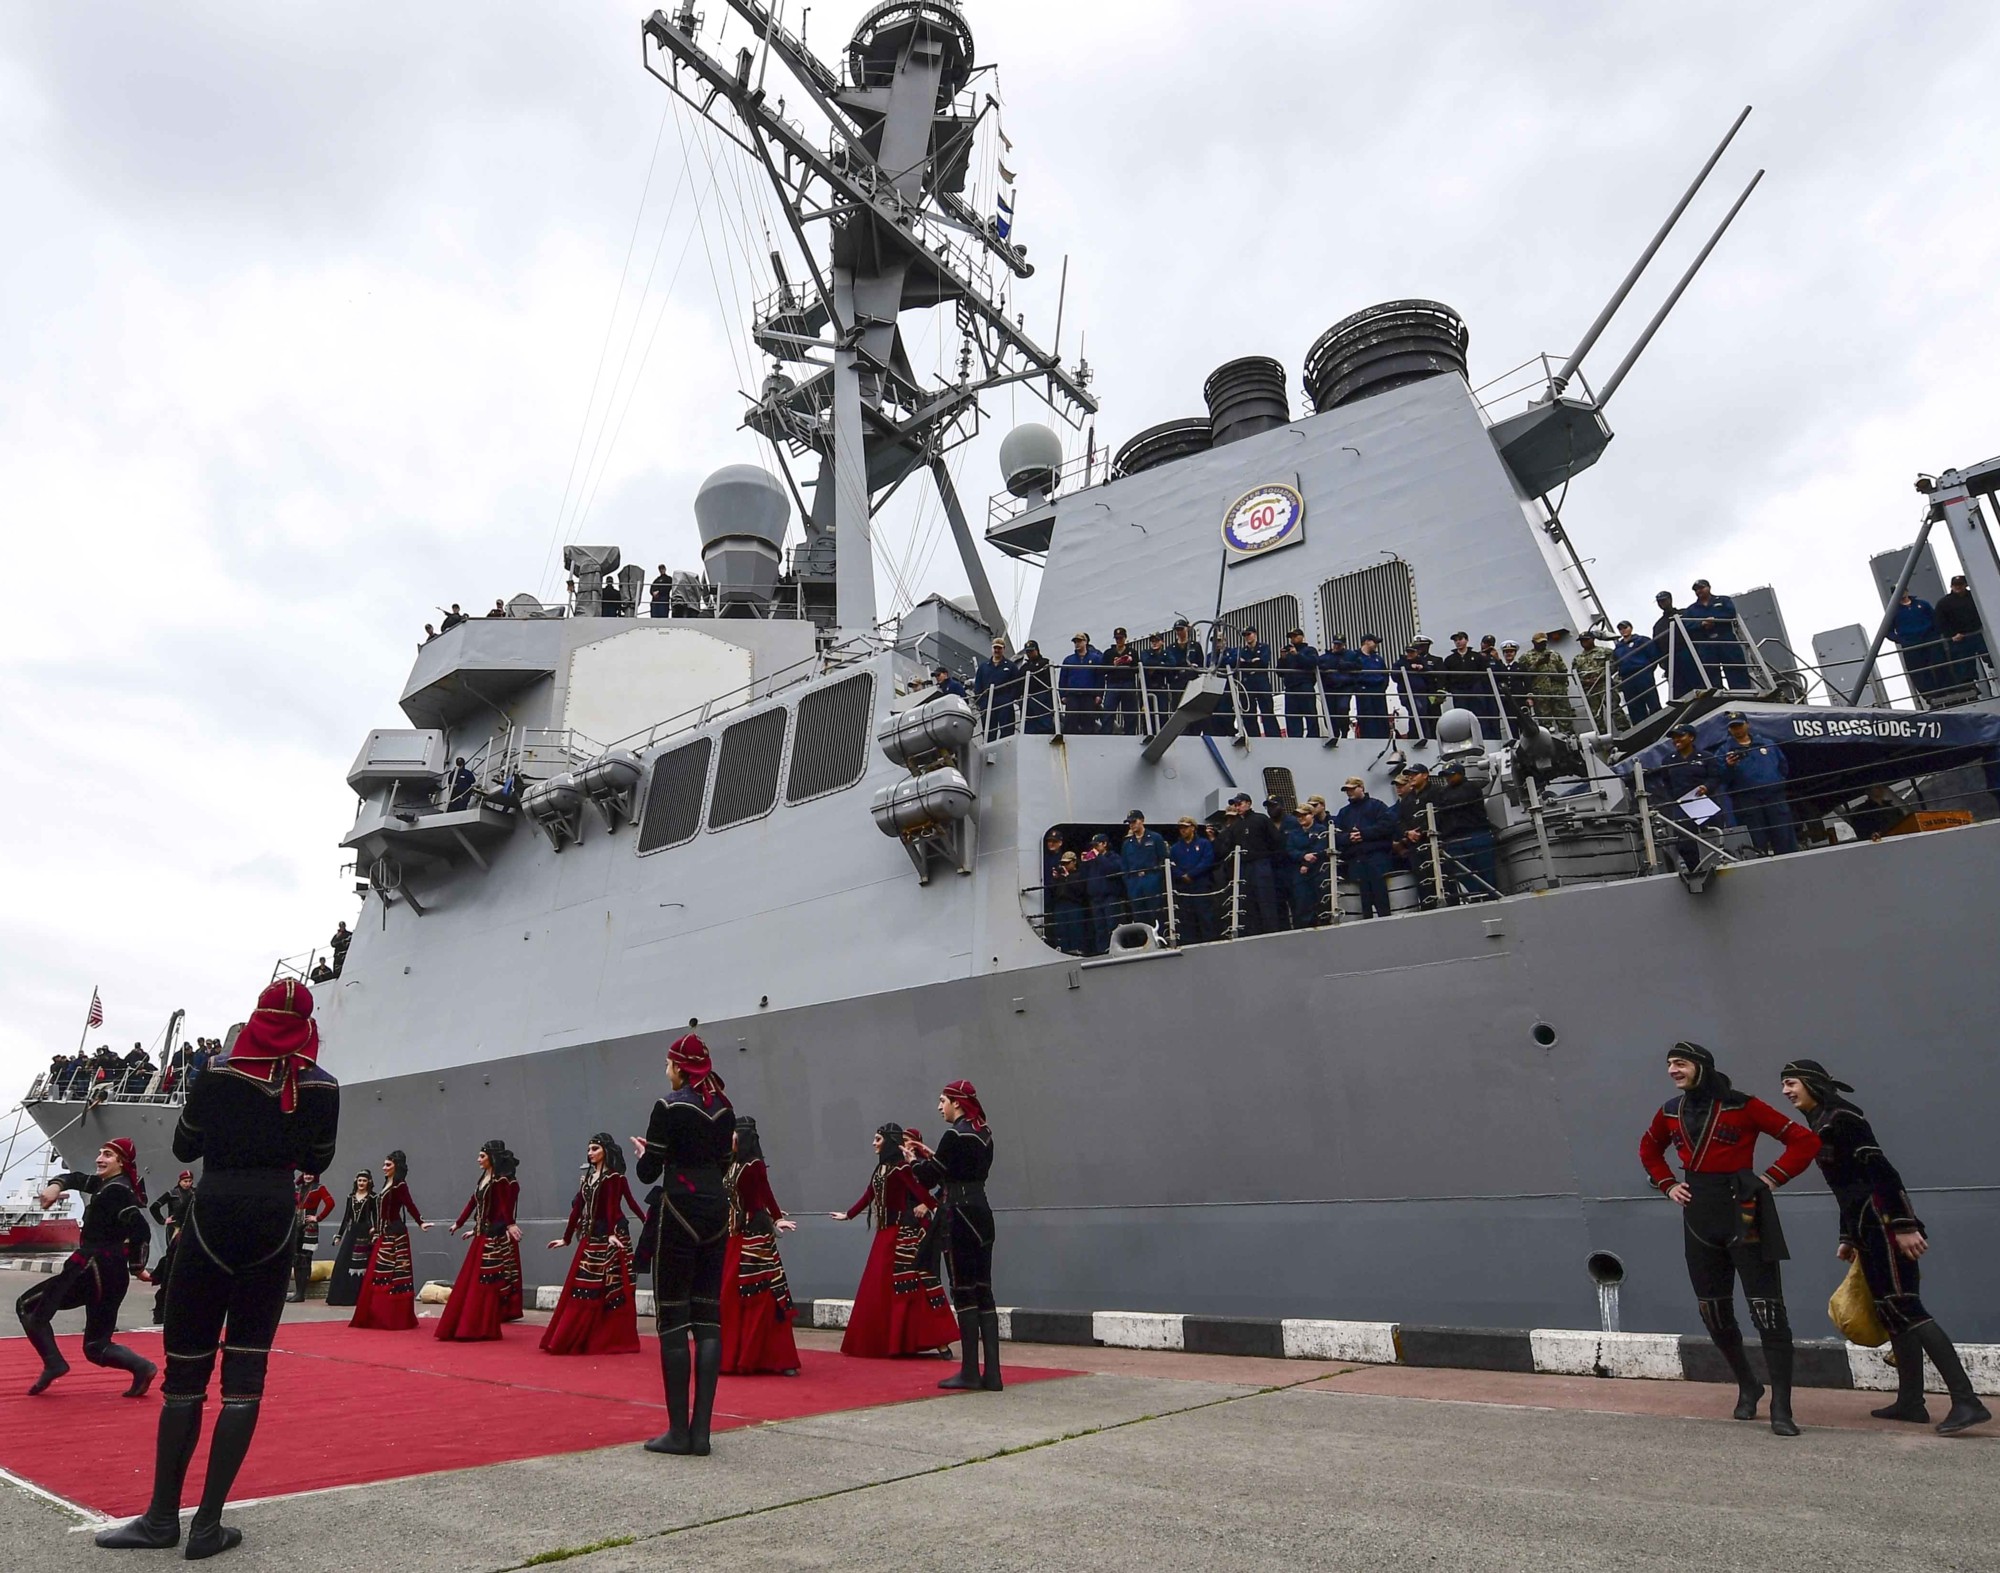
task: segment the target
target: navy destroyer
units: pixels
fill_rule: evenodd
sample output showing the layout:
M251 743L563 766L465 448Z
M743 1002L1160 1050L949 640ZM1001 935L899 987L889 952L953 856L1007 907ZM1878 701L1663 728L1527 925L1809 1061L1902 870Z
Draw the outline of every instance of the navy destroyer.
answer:
M719 470L694 498L703 564L651 582L612 545L567 548L573 594L454 625L419 651L393 726L368 734L349 773L361 913L338 976L317 987L327 1063L347 1087L339 1164L352 1171L407 1148L423 1205L437 1209L481 1140L502 1134L520 1155L524 1217L561 1218L590 1132L636 1128L671 1039L697 1022L740 1110L758 1117L782 1195L804 1215L852 1193L878 1123L923 1119L945 1079L973 1079L1004 1138L994 1180L1003 1303L1525 1327L1594 1325L1601 1283L1620 1279L1627 1327L1693 1328L1674 1211L1645 1185L1634 1151L1676 1038L1711 1044L1742 1085L1771 1095L1784 1060L1808 1052L1863 1088L1939 1239L1934 1294L1969 1338L2000 1338L2000 1214L1986 1125L2000 834L1986 768L2000 734L1989 671L1971 658L1953 685L1892 692L1878 658L1904 590L1935 578L1932 526L1947 531L1989 627L2000 610L2000 567L1985 526L2000 460L1924 480L1919 539L1883 566L1885 617L1794 652L1768 591L1737 596L1720 645L1667 612L1663 707L1637 722L1573 672L1536 678L1525 706L1498 675L1443 689L1391 672L1380 727L1353 726L1337 686L1292 690L1244 665L1133 668L1131 708L1107 715L1104 686L941 695L935 670L967 679L993 642L1066 652L1075 632L1190 630L1198 648L1302 631L1316 647L1373 633L1391 653L1452 628L1569 641L1612 630L1559 510L1572 482L1607 452L1610 398L1723 231L1719 227L1618 367L1594 386L1581 364L1729 144L1726 137L1576 350L1475 389L1466 375L1467 325L1436 301L1394 301L1344 317L1304 355L1302 412L1277 362L1234 361L1206 380L1207 410L1100 450L1088 369L1029 335L1007 292L1031 267L1005 222L965 195L985 99L972 29L953 0L885 0L829 66L758 0L727 0L749 42L720 59L691 4L643 21L644 67L723 132L779 200L789 258L753 326L774 367L745 414L774 463ZM1354 777L1384 800L1405 764L1454 760L1483 791L1498 889L1426 905L1424 891L1457 883L1433 849L1390 877L1391 916L1367 921L1342 883L1310 923L1267 933L1226 879L1197 923L1171 888L1078 955L1048 902L1044 845L1218 814L1239 791L1292 806ZM1803 848L1760 858L1726 812L1696 825L1644 789L1671 722L1716 745L1732 709L1786 753ZM1031 630L1007 627L947 462L1001 389L1038 394L1051 421L1010 431L984 541L1045 571ZM878 621L870 527L903 485L936 488L973 591ZM74 1167L113 1133L161 1155L175 1114L170 1093L78 1100L38 1085L31 1109ZM850 1234L806 1221L785 1250L801 1294L844 1294L859 1265ZM1835 1280L1831 1201L1808 1179L1796 1203L1798 1304ZM916 370L903 323L933 311L959 336L956 378ZM419 1277L450 1276L445 1242L417 1245Z

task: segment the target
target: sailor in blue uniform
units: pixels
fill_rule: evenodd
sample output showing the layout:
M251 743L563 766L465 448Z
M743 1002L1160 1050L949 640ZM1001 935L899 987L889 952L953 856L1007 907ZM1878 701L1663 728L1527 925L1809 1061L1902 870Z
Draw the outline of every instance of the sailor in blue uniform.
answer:
M1344 636L1330 634L1328 647L1321 654L1319 660L1320 679L1325 698L1331 736L1338 739L1348 734L1350 708L1354 691L1353 675L1358 669L1358 656L1348 650Z
M1101 728L1102 654L1091 644L1087 632L1072 637L1073 652L1062 659L1059 677L1061 731L1066 735L1095 735Z
M1181 669L1184 665L1167 645L1163 635L1156 632L1148 637L1146 648L1139 654L1144 704L1143 732L1149 736L1158 730L1166 718L1178 705L1185 681Z
M1387 805L1369 795L1361 777L1349 777L1344 786L1346 802L1334 817L1333 839L1343 876L1358 883L1363 918L1390 915L1387 879L1392 866L1392 843L1396 828L1395 815Z
M1721 769L1713 757L1697 748L1695 728L1683 722L1671 727L1668 735L1675 751L1664 763L1645 772L1645 785L1654 807L1678 828L1674 836L1676 851L1683 865L1684 875L1691 883L1704 877L1712 849L1694 834L1696 822L1683 801L1692 797L1719 799L1723 784ZM1706 822L1711 834L1721 823L1711 816Z
M1271 674L1273 662L1270 648L1262 643L1257 628L1251 627L1243 629L1240 643L1231 653L1231 664L1237 675L1244 699L1244 730L1246 735L1272 737L1281 736L1274 705Z
M1103 730L1108 733L1130 735L1139 730L1138 708L1139 652L1128 641L1126 628L1119 627L1114 630L1113 644L1102 653L1103 708L1104 712Z
M1896 644L1917 695L1927 701L1952 684L1951 661L1932 603L1906 590L1894 611L1889 636Z
M1301 805L1284 830L1285 866L1290 886L1289 897L1293 928L1317 926L1328 920L1325 905L1330 827L1317 817L1310 806Z
M1290 737L1320 737L1317 703L1319 684L1318 666L1319 652L1307 642L1302 629L1291 629L1288 634L1288 644L1276 661L1285 693L1285 734Z
M939 665L933 669L933 691L925 697L924 703L934 702L948 696L967 697L963 683L955 677L949 667Z
M1216 924L1213 878L1215 863L1214 843L1200 833L1200 827L1192 817L1183 816L1178 823L1178 837L1169 847L1174 899L1174 913L1181 943L1203 943L1215 938Z
M1120 855L1111 849L1109 835L1100 832L1094 835L1081 865L1090 917L1090 955L1108 952L1112 931L1123 921L1124 871Z
M1693 582L1694 599L1681 613L1692 635L1695 652L1704 667L1707 688L1750 688L1747 656L1739 634L1736 609L1731 597L1713 595L1709 582L1704 579Z
M1720 749L1722 773L1737 821L1748 829L1753 845L1760 855L1771 856L1795 852L1799 846L1785 782L1789 774L1787 759L1779 745L1755 739L1743 712L1732 712L1726 717L1729 739Z
M978 708L985 719L987 740L995 740L1012 735L1015 729L1022 675L1020 666L1006 655L1004 641L997 639L993 641L991 657L980 662L975 672L973 691Z
M1431 656L1431 640L1419 635L1410 644L1404 655L1397 663L1398 683L1409 705L1413 728L1418 739L1434 738L1436 718L1442 708L1437 664Z
M1637 636L1630 620L1617 623L1618 639L1614 642L1612 653L1629 722L1634 726L1661 709L1654 672L1660 658L1660 647L1654 639Z
M1678 700L1705 687L1703 675L1689 637L1688 628L1680 621L1681 615L1674 603L1672 592L1663 590L1654 597L1661 614L1653 626L1652 638L1668 678L1669 698Z
M1363 634L1350 679L1355 692L1356 736L1366 738L1387 738L1391 735L1386 695L1390 679L1386 662L1379 652L1379 635Z
M1133 809L1125 818L1126 836L1120 852L1129 920L1164 928L1166 877L1169 861L1168 847L1164 837L1148 829L1142 812Z

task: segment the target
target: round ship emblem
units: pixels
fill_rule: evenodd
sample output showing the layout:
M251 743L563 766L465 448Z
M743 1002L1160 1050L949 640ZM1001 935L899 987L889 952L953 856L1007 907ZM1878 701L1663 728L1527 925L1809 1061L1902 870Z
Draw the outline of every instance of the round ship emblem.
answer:
M1296 540L1301 535L1304 513L1304 501L1299 491L1288 485L1266 484L1247 492L1233 503L1226 512L1222 528L1223 537L1229 549L1241 553L1260 553Z

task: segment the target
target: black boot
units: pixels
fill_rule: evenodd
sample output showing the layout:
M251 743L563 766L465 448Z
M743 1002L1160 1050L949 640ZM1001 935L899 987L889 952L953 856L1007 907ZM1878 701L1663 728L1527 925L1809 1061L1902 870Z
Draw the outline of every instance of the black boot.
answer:
M156 1437L155 1474L150 1505L142 1516L126 1524L98 1532L94 1542L100 1547L114 1549L168 1549L180 1541L179 1503L186 1472L200 1435L203 1401L200 1397L183 1400L170 1395L162 1409Z
M1952 1435L1992 1420L1992 1414L1976 1394L1952 1342L1935 1320L1915 1328L1913 1335L1939 1371L1952 1402L1948 1416L1935 1427L1940 1435Z
M94 1363L129 1372L131 1383L123 1396L130 1398L143 1397L158 1373L158 1367L126 1347L111 1342L92 1353Z
M1791 1413L1791 1394L1794 1358L1794 1346L1787 1332L1781 1337L1765 1336L1763 1346L1767 1368L1770 1378L1770 1427L1775 1436L1794 1437L1801 1433Z
M1893 1334L1891 1339L1898 1379L1898 1396L1893 1404L1870 1411L1874 1418L1915 1423L1929 1423L1930 1417L1925 1400L1923 1346L1912 1332Z
M984 1361L984 1368L981 1385L984 1390L997 1391L1002 1389L999 1347L999 1321L997 1309L987 1309L980 1312L980 1330Z
M947 1390L977 1390L981 1386L979 1368L979 1314L976 1309L957 1312L957 1322L961 1347L961 1363L959 1372L937 1383L939 1388Z
M707 1329L696 1339L694 1349L694 1395L689 1427L689 1452L695 1456L709 1456L711 1419L719 1381L722 1347L719 1329Z
M257 1424L260 1399L225 1399L211 1437L211 1448L201 1500L190 1524L183 1558L198 1561L225 1552L242 1542L241 1530L221 1524L221 1514L230 1489L249 1448Z
M1725 1327L1711 1329L1712 1339L1738 1383L1739 1397L1732 1416L1738 1420L1756 1419L1758 1405L1764 1395L1765 1388L1758 1383L1749 1363L1740 1331L1732 1324Z
M645 1443L646 1450L657 1453L684 1454L689 1453L689 1349L685 1326L673 1332L663 1334L660 1341L663 1385L670 1426L668 1431Z
M28 1391L31 1396L42 1392L57 1379L67 1374L72 1369L60 1353L52 1328L47 1321L35 1316L30 1315L21 1317L23 1332L43 1362L42 1372Z

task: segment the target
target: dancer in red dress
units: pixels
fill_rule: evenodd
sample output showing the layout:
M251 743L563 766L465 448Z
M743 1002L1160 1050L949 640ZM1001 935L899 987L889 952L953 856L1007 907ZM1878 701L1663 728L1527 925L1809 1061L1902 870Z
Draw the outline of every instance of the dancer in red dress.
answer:
M433 1225L423 1220L407 1188L407 1158L400 1149L388 1154L382 1165L386 1186L379 1201L379 1222L351 1327L381 1330L413 1330L417 1325L413 1268L407 1217L427 1232Z
M792 1298L777 1247L777 1236L797 1227L774 1199L754 1119L737 1117L732 1161L723 1178L730 1205L730 1232L726 1247L722 1296L722 1374L736 1375L773 1372L797 1376L800 1362L792 1330Z
M587 1160L562 1238L548 1242L549 1250L566 1246L582 1232L558 1305L539 1346L556 1355L634 1353L640 1352L631 1269L631 1244L625 1213L637 1220L644 1216L626 1180L624 1155L608 1133L597 1133L588 1145Z
M295 1182L294 1193L296 1215L291 1287L287 1290L286 1303L303 1303L308 1297L312 1263L318 1246L320 1226L336 1205L331 1193L322 1188L318 1174L301 1173Z
M516 1219L519 1186L514 1176L518 1161L499 1138L486 1142L477 1154L481 1174L472 1194L453 1227L454 1233L473 1220L466 1236L472 1241L447 1301L435 1337L447 1341L478 1341L500 1339L502 1322L521 1317L521 1270L518 1246L520 1231Z
M930 1194L915 1178L903 1145L912 1135L891 1122L880 1127L874 1139L878 1160L867 1190L848 1211L830 1216L850 1220L866 1209L876 1232L841 1346L843 1354L880 1358L934 1352L948 1353L958 1330L937 1271L937 1254L928 1223L935 1205Z

